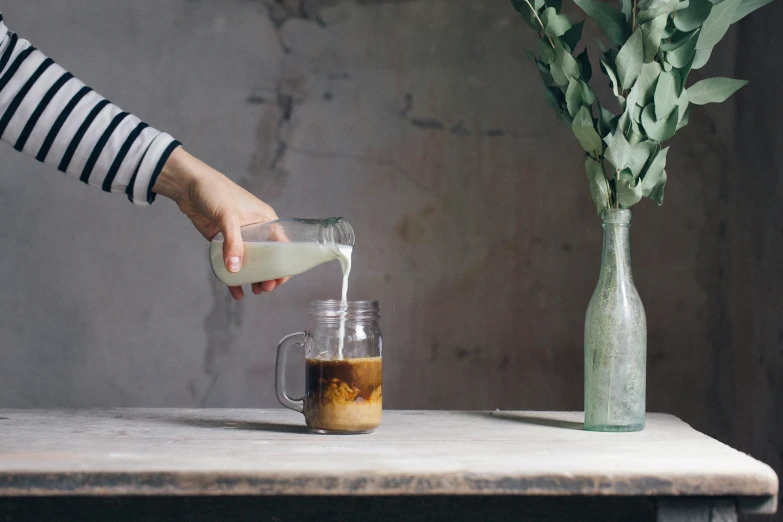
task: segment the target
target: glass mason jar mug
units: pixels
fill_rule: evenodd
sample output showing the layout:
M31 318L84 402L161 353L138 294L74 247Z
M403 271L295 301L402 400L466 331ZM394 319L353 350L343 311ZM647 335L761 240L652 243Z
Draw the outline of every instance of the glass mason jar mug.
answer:
M379 325L379 305L377 301L350 301L327 300L312 302L309 329L305 332L299 332L283 337L278 346L276 368L276 394L282 405L304 414L307 426L317 433L369 433L381 424L382 412L382 337ZM293 399L286 393L285 372L287 351L294 346L303 346L305 351L305 396L301 399Z
M215 276L223 283L229 286L233 286L277 279L300 274L326 262L337 259L345 268L355 243L355 235L352 226L346 219L338 217L321 219L284 218L269 222L247 225L240 228L244 249L244 257L243 264L239 272L233 273L226 269L222 252L224 237L220 232L210 241L210 261Z

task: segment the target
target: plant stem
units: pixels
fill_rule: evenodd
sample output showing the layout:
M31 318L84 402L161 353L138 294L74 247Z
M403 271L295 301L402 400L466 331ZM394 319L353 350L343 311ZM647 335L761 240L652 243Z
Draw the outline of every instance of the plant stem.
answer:
M632 13L632 33L635 28L636 12L637 4L637 0L634 0L633 4Z
M529 0L525 0L525 1L530 8L536 18L541 26L545 34L546 29L544 25L539 17L537 12L532 5ZM553 41L549 35L547 35L547 39L554 50L555 46Z

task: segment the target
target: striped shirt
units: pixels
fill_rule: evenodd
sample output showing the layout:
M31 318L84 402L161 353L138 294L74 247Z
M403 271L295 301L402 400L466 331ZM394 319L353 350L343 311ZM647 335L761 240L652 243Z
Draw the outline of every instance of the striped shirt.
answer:
M0 138L18 150L35 156L37 160L54 166L59 170L107 192L126 194L131 202L145 207L155 199L152 189L163 166L171 153L180 143L166 133L154 129L135 116L124 111L88 87L22 38L7 29L0 12Z

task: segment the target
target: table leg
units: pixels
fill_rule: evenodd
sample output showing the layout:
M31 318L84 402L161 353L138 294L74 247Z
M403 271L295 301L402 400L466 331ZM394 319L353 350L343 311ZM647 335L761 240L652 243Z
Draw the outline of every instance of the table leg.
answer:
M657 522L738 522L735 499L726 498L696 498L684 497L682 498L662 498L658 500Z

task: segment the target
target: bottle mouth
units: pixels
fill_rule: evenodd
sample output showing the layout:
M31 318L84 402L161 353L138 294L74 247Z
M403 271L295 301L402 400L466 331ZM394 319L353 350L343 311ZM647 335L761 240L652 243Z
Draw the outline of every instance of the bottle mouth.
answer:
M376 319L380 317L379 310L379 302L375 300L343 301L335 299L328 300L316 300L311 302L310 309L310 315L312 319L327 320L356 319Z
M604 209L602 212L602 217L604 224L630 224L631 220L631 209Z
M338 245L350 246L352 249L355 245L355 234L352 226L345 218L339 217L332 217L321 220L323 237L327 242L331 242Z

